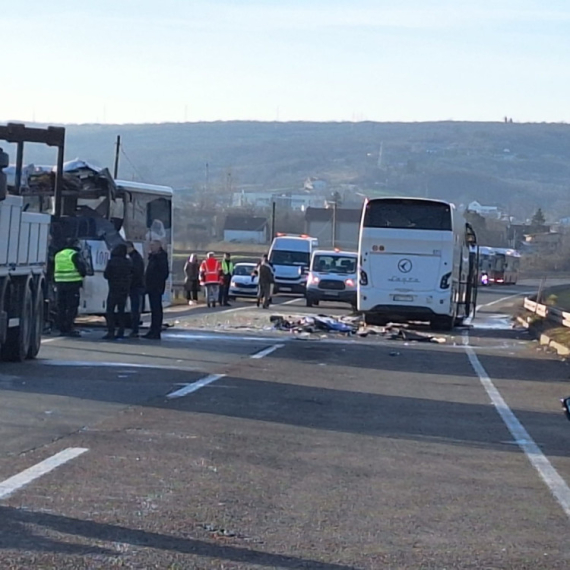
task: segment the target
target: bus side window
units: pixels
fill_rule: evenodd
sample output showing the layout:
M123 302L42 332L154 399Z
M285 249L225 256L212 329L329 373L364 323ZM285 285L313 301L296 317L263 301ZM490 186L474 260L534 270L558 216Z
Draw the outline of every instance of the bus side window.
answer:
M171 213L170 200L163 198L158 198L147 203L147 220L146 218L147 227L150 239L157 239L170 241L171 219Z

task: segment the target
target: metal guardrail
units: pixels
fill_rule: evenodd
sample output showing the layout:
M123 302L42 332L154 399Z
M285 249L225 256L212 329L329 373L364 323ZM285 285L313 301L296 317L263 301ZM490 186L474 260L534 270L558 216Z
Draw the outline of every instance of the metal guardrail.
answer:
M570 313L562 310L554 306L550 306L539 303L532 297L526 297L523 304L525 309L545 319L556 323L566 327L570 328Z

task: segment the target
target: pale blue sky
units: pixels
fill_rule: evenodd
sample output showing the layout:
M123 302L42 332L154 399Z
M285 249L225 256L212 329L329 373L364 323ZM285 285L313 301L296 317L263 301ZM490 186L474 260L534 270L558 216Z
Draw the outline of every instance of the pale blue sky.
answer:
M0 88L0 119L49 122L104 122L108 123L221 120L336 120L413 121L436 120L501 120L505 114L517 121L570 121L570 1L562 0L313 0L21 0L2 3L0 23L2 66Z

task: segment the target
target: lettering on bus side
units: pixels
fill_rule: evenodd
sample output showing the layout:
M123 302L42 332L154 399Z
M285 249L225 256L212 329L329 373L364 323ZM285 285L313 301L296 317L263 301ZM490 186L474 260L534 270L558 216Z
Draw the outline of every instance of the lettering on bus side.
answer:
M406 277L393 276L387 280L391 282L408 283L419 283L419 279L411 277Z

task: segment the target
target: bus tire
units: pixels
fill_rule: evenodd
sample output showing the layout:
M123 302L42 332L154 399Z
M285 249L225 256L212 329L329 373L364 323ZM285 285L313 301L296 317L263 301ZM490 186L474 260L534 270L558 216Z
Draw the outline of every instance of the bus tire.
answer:
M16 362L21 362L25 360L30 349L30 343L33 320L33 282L31 276L18 285L14 284L10 286L7 302L11 304L7 308L13 306L17 309L12 311L13 318L19 318L19 326L7 329L6 341L2 347L1 354L2 360Z
M377 314L368 314L368 313L364 315L364 320L366 325L375 326L385 326L388 322L387 318Z
M430 327L434 330L449 331L453 330L455 318L448 316L441 316L435 318L430 321Z
M41 341L45 323L45 299L44 284L43 280L36 280L33 289L33 307L31 327L29 349L28 348L27 358L32 359L36 358L41 348Z

